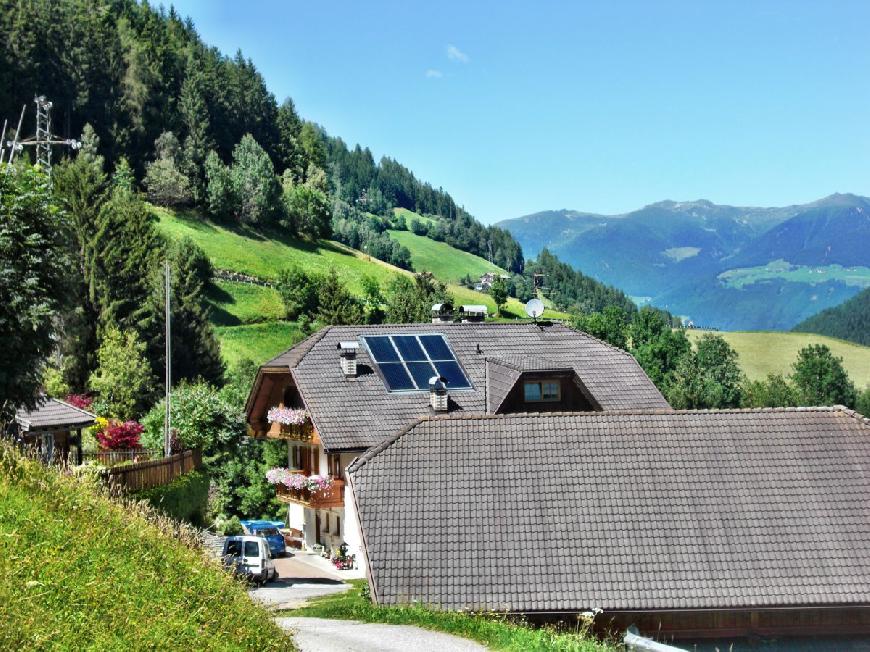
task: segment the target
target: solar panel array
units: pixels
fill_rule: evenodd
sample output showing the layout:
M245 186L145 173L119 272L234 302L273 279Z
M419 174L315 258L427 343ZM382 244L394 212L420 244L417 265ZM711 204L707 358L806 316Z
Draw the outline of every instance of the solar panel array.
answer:
M439 334L427 334L425 335L401 335L367 336L362 338L373 361L378 367L389 391L415 391L428 389L429 379L436 375L444 378L448 389L470 389L471 385L469 381L443 336Z

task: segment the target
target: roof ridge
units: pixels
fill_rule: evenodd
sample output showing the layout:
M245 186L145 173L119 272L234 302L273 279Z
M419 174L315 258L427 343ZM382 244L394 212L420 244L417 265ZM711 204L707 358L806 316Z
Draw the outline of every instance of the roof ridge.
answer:
M53 397L48 397L49 400L53 400L81 413L89 417L96 419L97 415L95 414L73 405L64 400Z
M588 416L595 417L645 415L649 416L664 415L723 414L791 413L810 412L840 412L870 424L870 419L844 406L791 406L789 407L772 407L678 410L663 408L624 409L624 410L529 412L522 412L495 414L491 413L459 412L444 414L430 415L424 418L429 421L448 420L474 420L528 418L572 417Z
M412 423L386 438L376 445L370 448L364 453L353 460L351 464L347 466L347 471L352 473L363 467L368 461L394 444L402 437L418 426L422 422L432 420L432 415L416 418Z

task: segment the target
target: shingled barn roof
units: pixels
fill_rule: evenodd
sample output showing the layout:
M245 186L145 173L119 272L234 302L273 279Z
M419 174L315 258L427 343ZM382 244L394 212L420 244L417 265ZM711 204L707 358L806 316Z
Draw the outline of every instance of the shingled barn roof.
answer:
M337 350L337 343L372 335L437 333L443 335L472 384L472 389L450 392L451 412L487 413L487 359L496 357L500 365L540 370L550 364L559 369L572 369L596 403L606 410L655 408L669 409L668 404L631 355L592 337L558 324L547 326L528 324L438 324L401 324L370 326L333 326L322 330L263 365L264 370L288 368L327 450L362 450L374 445L429 413L429 396L424 392L389 393L365 347L360 347L357 355L358 377L347 379L341 371Z
M365 453L349 469L367 553L374 594L380 603L415 602L453 609L489 609L516 612L578 611L598 607L613 611L870 604L870 421L842 407L717 411L645 411L559 414L429 417Z

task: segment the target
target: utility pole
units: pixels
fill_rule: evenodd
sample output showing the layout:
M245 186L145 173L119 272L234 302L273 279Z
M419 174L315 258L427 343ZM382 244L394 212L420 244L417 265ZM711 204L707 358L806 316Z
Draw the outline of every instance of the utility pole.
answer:
M171 319L170 302L171 283L170 278L170 267L169 262L167 259L164 264L165 286L165 408L164 431L164 447L165 457L171 455L171 448L172 444L171 437L171 342L170 323Z

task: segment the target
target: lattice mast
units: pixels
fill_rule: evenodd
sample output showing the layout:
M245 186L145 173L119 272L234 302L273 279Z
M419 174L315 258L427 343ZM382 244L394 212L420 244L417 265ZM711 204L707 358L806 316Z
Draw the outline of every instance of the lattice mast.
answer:
M3 163L6 150L8 147L8 154L5 161L9 166L13 163L16 153L22 151L24 147L34 147L37 164L44 168L50 177L51 171L53 146L65 146L75 150L81 148L81 143L74 139L63 139L52 134L51 127L51 113L52 103L43 94L34 98L36 106L36 128L34 137L22 140L20 135L26 108L26 104L22 109L14 139L3 141L0 147L0 163ZM5 136L6 123L4 120L4 132L0 137Z

